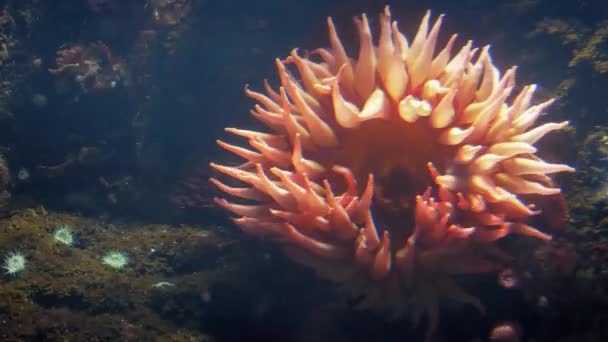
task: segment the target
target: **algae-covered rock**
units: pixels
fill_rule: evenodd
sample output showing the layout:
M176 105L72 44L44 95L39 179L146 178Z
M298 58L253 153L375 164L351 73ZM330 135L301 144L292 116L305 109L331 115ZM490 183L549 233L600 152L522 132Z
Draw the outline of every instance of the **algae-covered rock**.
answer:
M220 233L201 227L181 226L112 224L74 215L48 212L41 207L15 213L12 217L0 220L0 254L11 257L16 250L27 259L26 268L15 275L3 275L0 279L0 320L3 324L0 334L2 340L30 339L42 335L47 339L59 338L77 341L105 339L120 340L151 340L164 336L174 341L199 341L210 340L200 331L178 330L172 320L162 317L163 302L169 300L174 293L158 285L164 283L198 298L206 287L229 281L232 268L224 264L226 256L221 247L231 241ZM119 273L103 265L104 251L118 249L127 252L131 260ZM72 245L59 243L52 237L57 227L69 227L78 238ZM186 261L194 265L186 272L183 266Z

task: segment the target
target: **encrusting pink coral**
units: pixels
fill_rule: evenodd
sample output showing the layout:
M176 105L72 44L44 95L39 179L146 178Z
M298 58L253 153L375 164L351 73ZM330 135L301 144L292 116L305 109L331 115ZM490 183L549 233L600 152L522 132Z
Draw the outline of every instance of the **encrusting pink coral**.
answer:
M525 223L527 219L540 213L533 201L560 193L546 174L574 170L567 165L547 163L536 156L534 144L547 133L564 128L568 122L546 124L533 128L535 121L554 100L531 105L535 85L526 86L509 102L515 86L515 66L502 75L492 62L488 46L478 49L469 41L452 57L455 34L437 54L436 46L443 15L430 26L430 12L426 13L411 44L391 20L388 6L380 18L379 42L374 44L366 14L355 20L360 39L358 59L348 57L332 22L328 18L330 49L318 49L301 56L296 48L285 60L275 60L282 85L276 90L265 82L265 94L245 88L246 94L257 102L251 114L269 128L269 133L232 128L225 130L248 140L250 149L218 141L221 147L245 159L240 166L210 165L216 170L248 186L231 186L212 177L211 182L224 192L245 202L239 203L217 198L216 203L238 216L233 220L248 234L275 237L288 255L356 293L365 295L364 306L413 313L416 319L427 313L432 331L437 322L439 297L446 297L483 308L475 296L466 293L452 280L455 275L495 271L510 258L495 243L509 234L520 234L548 241L552 237ZM527 204L517 195L525 195Z

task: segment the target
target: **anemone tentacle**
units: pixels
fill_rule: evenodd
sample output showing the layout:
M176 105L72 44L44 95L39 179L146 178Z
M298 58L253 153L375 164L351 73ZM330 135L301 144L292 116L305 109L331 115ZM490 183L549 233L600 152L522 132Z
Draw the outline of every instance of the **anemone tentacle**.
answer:
M289 256L356 292L367 294L363 305L395 311L411 311L416 317L426 313L431 319L431 328L436 324L438 297L446 297L482 308L480 302L455 285L453 275L495 271L509 258L497 245L497 241L512 233L547 240L550 236L527 224L527 219L541 212L534 207L534 200L547 196L559 195L560 189L551 185L546 174L574 171L570 166L545 162L537 156L534 144L546 134L564 128L568 123L549 123L533 128L538 117L553 103L553 99L537 104L531 104L536 85L527 85L514 95L516 66L502 74L492 61L488 46L475 49L470 41L453 54L456 34L439 50L437 42L443 14L431 24L431 13L427 11L411 43L401 31L387 8L380 16L378 41L374 41L366 14L355 19L360 41L358 58L348 57L332 20L328 18L330 48L316 50L304 56L294 49L285 60L275 60L281 86L275 89L265 82L265 92L259 92L246 87L245 93L257 102L251 114L269 127L267 133L228 128L228 132L248 140L249 149L219 141L220 146L246 160L239 166L210 165L216 170L244 184L236 188L212 178L219 189L236 198L235 203L219 197L216 202L236 216L234 221L248 233L276 238ZM518 195L526 195L527 203Z

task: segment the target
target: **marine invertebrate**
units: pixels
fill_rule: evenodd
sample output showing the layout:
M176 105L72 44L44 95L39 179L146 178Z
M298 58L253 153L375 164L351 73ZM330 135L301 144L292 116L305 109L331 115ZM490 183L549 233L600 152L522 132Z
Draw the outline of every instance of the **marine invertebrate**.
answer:
M511 233L549 240L550 236L527 224L526 220L541 213L533 206L546 196L559 196L560 189L553 186L547 174L574 170L567 165L547 163L536 156L534 144L547 133L565 127L569 122L545 124L532 129L536 120L554 100L531 106L535 85L524 86L513 99L516 67L512 67L502 75L492 61L488 46L478 49L469 41L454 56L450 57L457 35L452 36L441 51L435 52L442 16L430 27L430 11L425 15L411 44L391 20L388 7L380 17L380 36L374 44L366 14L355 20L360 36L359 57L355 59L348 57L330 17L328 21L331 49L318 49L302 57L295 49L285 60L275 60L282 85L276 90L265 82L265 94L245 88L246 94L257 102L251 114L269 127L270 133L231 128L225 130L247 139L251 149L218 141L221 147L245 159L239 166L210 165L216 170L247 185L242 187L210 179L220 190L246 202L239 203L217 198L215 202L237 216L234 220L244 231L259 236L270 236L278 240L288 255L356 293L366 295L362 305L397 312L410 312L417 318L425 314L429 315L431 331L437 322L439 297L446 297L482 308L478 300L460 288L453 278L462 274L497 271L510 257L497 246L498 241Z
M21 252L13 251L8 254L5 258L2 267L6 270L5 274L8 275L14 276L22 272L26 269L27 261L25 257Z
M152 285L153 288L160 288L171 287L175 287L176 285L170 282L165 281L161 281Z
M76 81L77 83L84 92L114 88L120 84L128 84L130 77L127 63L122 59L114 56L108 46L100 41L87 46L81 45L76 45L58 50L56 60L57 67L48 71L53 75L66 77L71 81Z
M191 8L190 0L151 0L150 5L152 9L153 19L156 24L160 26L175 26L187 17L190 12Z
M127 254L121 251L112 250L114 251L109 251L103 256L102 260L103 264L104 264L116 270L122 270L127 266L129 259Z
M17 179L21 182L25 182L29 180L30 178L30 173L27 168L21 167L18 171L17 175Z
M520 342L520 331L519 327L515 324L510 322L502 322L494 327L490 333L489 341L494 342Z
M75 239L73 231L67 226L59 226L54 230L53 234L52 234L55 241L66 245L71 246L75 243Z

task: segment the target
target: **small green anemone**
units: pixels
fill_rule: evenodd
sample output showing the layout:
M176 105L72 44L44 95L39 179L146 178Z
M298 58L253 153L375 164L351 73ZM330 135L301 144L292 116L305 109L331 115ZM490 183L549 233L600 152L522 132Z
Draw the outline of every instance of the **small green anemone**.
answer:
M74 234L70 228L66 226L58 226L53 233L53 237L56 242L71 246L74 244L75 240Z
M5 275L15 276L24 271L26 268L27 261L25 257L21 252L13 251L8 254L4 259L2 267L6 270Z
M103 264L108 266L113 269L118 270L124 269L128 263L128 256L125 252L114 250L105 253L102 259Z

